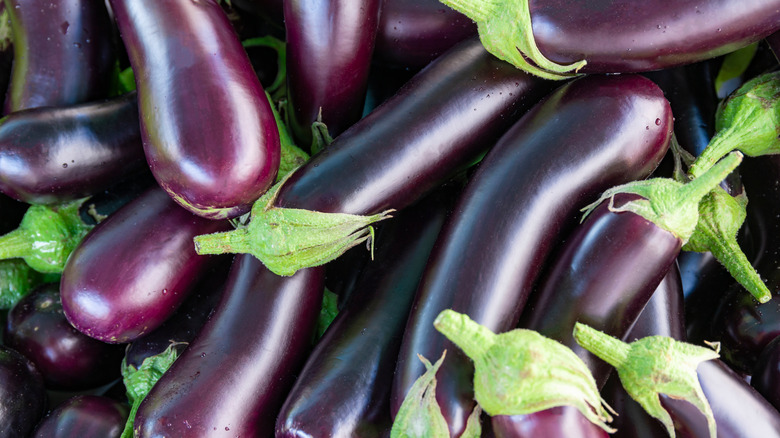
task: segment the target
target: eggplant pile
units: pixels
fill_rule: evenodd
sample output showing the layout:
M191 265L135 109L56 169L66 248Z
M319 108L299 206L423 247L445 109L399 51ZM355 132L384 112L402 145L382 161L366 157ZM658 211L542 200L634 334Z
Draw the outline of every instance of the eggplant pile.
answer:
M424 437L431 438L780 437L780 4L780 0L581 1L563 0L1 0L0 16L0 270L0 437L200 438L223 437Z

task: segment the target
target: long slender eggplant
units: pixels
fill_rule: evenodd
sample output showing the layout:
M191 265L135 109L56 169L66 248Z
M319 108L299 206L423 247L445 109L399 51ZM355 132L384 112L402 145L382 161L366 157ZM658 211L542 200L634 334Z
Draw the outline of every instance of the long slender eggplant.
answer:
M697 0L635 2L630 0L602 0L594 2L575 2L568 0L514 0L485 2L480 0L445 0L449 5L477 21L483 42L498 56L519 66L534 68L539 74L576 72L585 73L622 73L655 70L692 63L728 53L762 39L780 29L780 3L776 0L751 0L747 1L717 0L703 3Z
M400 209L411 204L474 160L525 109L547 91L547 85L492 57L474 40L453 49L421 72L397 95L339 136L329 147L295 172L277 198L277 203L322 211L364 214L381 211L390 206ZM322 295L324 267L307 268L288 278L282 278L266 270L253 256L237 256L223 299L201 333L160 380L141 406L137 420L139 430L149 435L161 431L183 437L204 435L216 431L234 434L262 435L273 433L275 416L293 382L290 374L303 365L316 320Z
M407 326L396 372L393 395L393 410L397 409L412 383L424 371L416 355L439 357L443 349L451 351L438 374L437 398L449 423L452 436L459 436L472 409L471 363L433 329L433 321L440 312L448 308L467 315L497 334L514 328L536 277L556 240L576 224L578 209L610 186L645 177L656 167L667 150L672 128L671 110L660 89L648 79L636 76L584 78L565 85L537 106L510 129L484 159L468 186L456 209L459 213L446 226L432 255Z
M6 114L32 107L70 105L104 98L108 96L114 60L111 25L105 2L101 0L67 0L54 3L41 0L32 1L4 0L6 8L10 13L14 44L14 58L11 77L4 108Z
M89 337L72 327L68 322L63 312L58 283L48 283L37 288L18 302L9 312L3 339L4 343L28 357L42 374L47 389L76 391L96 388L119 378L121 361L124 353L124 346L105 343Z
M136 417L134 430L136 435L145 437L174 436L183 438L225 436L270 436L273 432L276 415L295 379L295 374L303 365L312 340L322 296L324 267L304 269L290 277L280 277L265 269L259 261L250 255L239 255L233 264L223 296L214 315L206 324L201 332L157 383L141 404Z
M179 306L187 297L195 282L216 258L197 256L192 245L192 238L197 234L229 229L228 221L216 221L198 217L177 205L161 189L154 187L121 209L96 226L84 239L70 256L63 271L60 289L64 313L72 325L89 336L109 343L126 343L159 327Z
M0 121L0 191L21 201L38 204L63 202L92 195L135 173L139 173L146 167L138 122L137 98L134 92L121 97L99 102L56 107L35 108L14 112Z
M278 132L271 109L261 85L251 66L248 57L224 12L215 0L148 2L141 0L111 0L111 4L122 39L127 49L137 84L140 121L145 154L150 167L158 182L175 201L195 214L214 219L231 218L248 212L252 203L264 193L274 180L279 166L280 149Z
M119 438L125 423L128 413L128 406L106 397L94 395L79 395L71 398L46 415L36 427L32 436L36 438Z
M459 42L476 34L477 28L473 21L436 0L385 0L382 11L376 43L375 57L380 63L397 67L414 69L421 68Z
M284 2L284 19L286 31L287 57L288 118L292 134L299 145L310 145L312 140L312 123L319 120L327 126L329 134L334 138L361 118L382 3L380 0L346 0L332 1L310 0L289 0Z
M370 263L363 269L350 297L309 357L282 409L276 422L276 437L326 436L331 437L379 437L383 430L389 430L391 422L389 403L393 372L403 331L417 285L424 269L431 249L453 202L455 189L445 189L423 199L414 206L407 209L381 229L375 255L377 263Z
M31 361L16 351L4 345L0 345L0 437L7 438L26 437L32 432L39 420L43 417L47 403L47 397L42 376Z

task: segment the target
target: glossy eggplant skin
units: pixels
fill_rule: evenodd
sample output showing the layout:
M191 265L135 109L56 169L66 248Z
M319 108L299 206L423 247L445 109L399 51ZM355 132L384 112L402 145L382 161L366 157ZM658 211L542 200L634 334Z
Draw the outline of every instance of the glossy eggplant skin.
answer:
M496 438L523 438L546 437L587 438L606 438L610 436L607 432L591 423L578 411L574 408L566 407L556 407L528 415L505 416L501 415L491 417L493 432Z
M124 343L129 342L159 327L180 305L191 291L196 281L216 258L196 255L192 239L197 235L230 229L228 221L214 221L196 216L177 205L159 187L154 187L109 217L93 229L70 256L63 272L60 287L63 308L68 321L79 330L91 337L108 343Z
M766 400L776 408L780 407L780 336L769 343L764 349L759 357L753 370L750 382L751 386L764 396Z
M65 0L54 3L43 0L4 0L6 8L10 13L14 44L14 58L10 82L4 108L5 114L33 107L70 105L105 98L108 94L115 59L111 36L111 24L104 0Z
M0 344L0 438L15 438L28 436L45 413L47 397L42 377L32 362L21 354L7 346Z
M697 0L682 0L671 3L662 1L602 0L575 2L568 0L536 0L529 3L535 40L543 55L556 62L566 64L585 59L587 64L579 73L621 73L657 70L696 62L728 53L762 39L780 28L780 0L716 0L704 2Z
M284 4L284 19L286 31L287 63L288 116L291 132L299 145L307 149L312 140L311 126L321 113L321 121L327 125L330 136L335 137L361 118L382 3L382 0L286 0Z
M133 92L121 97L95 103L80 104L64 107L35 108L14 112L0 121L0 191L11 197L28 203L47 204L62 202L92 195L133 174L138 173L146 167L138 122L137 95Z
M459 42L477 34L476 24L462 14L436 0L384 0L376 43L375 58L381 64L397 67L415 69L421 68Z
M214 315L208 321L201 332L157 383L141 404L135 422L135 436L152 437L173 436L182 438L226 436L272 436L276 415L306 358L309 351L322 299L324 268L319 267L303 269L290 277L280 277L265 269L257 259L250 255L240 255L235 258L222 299Z
M276 423L276 438L317 437L378 437L391 426L389 402L393 373L403 331L416 289L432 247L457 193L454 188L436 192L403 211L379 230L374 261L367 264L361 272L350 297L313 350L283 406Z
M119 438L126 422L129 410L127 405L103 396L91 395L80 395L73 397L49 413L37 426L32 436L36 438Z
M616 77L586 77L564 85L531 110L504 135L483 160L467 187L456 208L459 213L447 223L429 261L405 332L397 367L393 393L393 410L397 410L411 385L425 370L416 355L439 357L445 348L449 354L438 374L437 398L449 423L452 436L460 436L473 405L471 382L473 373L470 361L433 328L433 321L442 310L449 308L468 315L494 332L503 332L515 327L536 278L546 258L556 243L579 220L579 208L591 202L604 190L618 184L647 176L658 164L667 150L672 128L671 110L660 89L646 78L631 75Z
M292 175L280 190L275 205L279 207L302 208L319 211L358 214L373 214L392 208L399 210L417 200L483 154L517 118L551 89L550 83L530 76L488 54L476 38L457 46L416 75L392 97L336 138L332 144L312 158Z
M248 57L224 12L215 0L149 2L142 0L111 0L111 5L136 78L142 138L147 161L160 186L178 203L193 213L212 219L232 218L248 212L252 203L262 195L274 180L279 166L280 154L278 132L269 103L249 61Z
M123 345L108 344L88 337L71 326L63 313L58 283L49 283L38 287L20 300L9 312L3 339L4 343L28 357L42 374L47 389L76 391L92 389L120 378L120 366L125 349Z

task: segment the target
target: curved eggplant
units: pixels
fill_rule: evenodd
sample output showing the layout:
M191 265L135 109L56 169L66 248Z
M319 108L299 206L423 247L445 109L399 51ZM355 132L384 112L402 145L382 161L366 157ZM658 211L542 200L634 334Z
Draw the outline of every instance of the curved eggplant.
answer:
M253 202L261 196L274 181L280 163L280 148L278 132L272 112L262 87L250 64L248 57L224 12L215 0L149 2L142 0L110 0L111 5L136 78L141 131L147 161L160 186L178 203L193 213L212 219L232 218L248 212Z
M0 437L9 438L26 437L32 432L38 422L44 415L47 402L47 397L42 376L31 361L16 351L4 345L0 345Z
M286 31L287 65L288 115L291 132L299 145L309 145L312 141L312 123L319 120L326 125L331 136L335 137L359 119L362 114L372 56L379 21L382 0L348 0L330 1L308 0L286 0L284 4L284 19Z
M70 105L104 98L108 95L114 64L111 23L104 0L67 0L54 3L41 0L32 1L4 0L10 15L14 43L14 57L10 83L6 97L4 110L6 114L33 107Z
M276 415L306 358L314 332L322 298L324 267L303 269L291 277L280 277L267 270L252 255L238 255L234 261L222 299L213 317L206 323L201 332L156 384L139 407L134 426L135 436L211 437L222 433L228 436L270 436L273 432Z
M36 427L32 437L37 438L119 438L127 418L129 409L127 405L103 396L91 395L80 395L72 397L49 413Z
M456 208L460 213L448 222L435 248L418 292L405 333L396 371L393 394L393 410L397 410L410 386L425 371L416 355L439 357L444 349L451 351L438 374L437 396L453 436L459 436L472 409L472 367L468 359L434 329L433 322L440 312L448 308L466 315L497 334L514 328L536 277L556 241L576 223L578 209L598 196L600 192L617 184L645 177L656 167L667 150L672 128L671 110L660 89L648 79L637 76L599 77L593 76L574 81L558 89L512 127L482 161Z
M375 58L382 64L396 67L416 69L423 67L450 48L465 39L477 34L476 24L462 14L447 7L437 0L385 0L383 7L376 41Z
M190 292L195 282L216 258L199 256L195 253L192 243L193 236L206 232L222 231L229 228L227 221L214 221L196 216L174 203L163 190L154 187L121 209L96 226L69 257L64 269L60 287L63 309L68 320L77 329L91 337L110 343L126 343L156 329L175 311Z
M96 103L79 104L66 107L35 108L14 112L0 121L0 190L9 196L27 203L48 204L67 201L92 195L135 173L140 173L146 166L138 124L138 113L136 93L132 92L122 97Z
M3 340L5 344L25 355L33 362L42 375L47 389L76 391L91 389L108 383L120 377L120 366L124 352L124 346L108 344L88 337L70 325L64 315L60 298L59 283L48 283L37 288L18 302L9 312Z

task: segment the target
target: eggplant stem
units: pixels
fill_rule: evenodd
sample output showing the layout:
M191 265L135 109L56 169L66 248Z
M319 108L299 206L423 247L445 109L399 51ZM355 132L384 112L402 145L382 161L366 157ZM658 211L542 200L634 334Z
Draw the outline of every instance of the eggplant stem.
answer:
M630 349L628 344L614 337L592 328L590 326L577 322L574 329L573 335L577 343L615 368L619 368L627 361Z
M30 256L34 254L34 241L29 234L29 233L21 229L16 229L0 237L0 259L20 258Z

